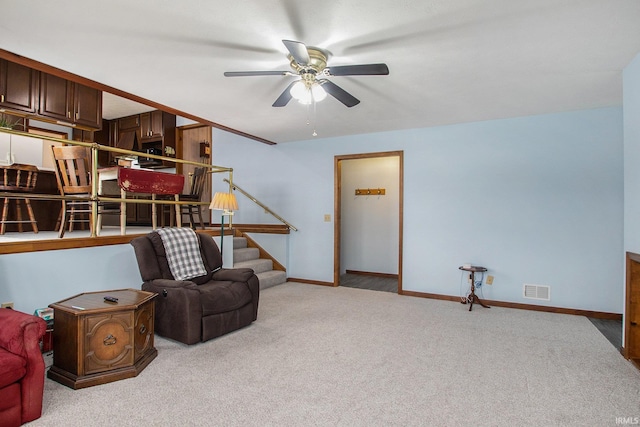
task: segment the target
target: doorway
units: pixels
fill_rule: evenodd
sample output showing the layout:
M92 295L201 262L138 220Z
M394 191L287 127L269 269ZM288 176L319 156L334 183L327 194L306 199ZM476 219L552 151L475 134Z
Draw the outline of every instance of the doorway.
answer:
M389 278L396 282L395 292L402 294L403 200L403 151L384 152L336 156L334 166L334 286L341 286L341 277L361 283L349 287L356 287L374 289L377 283L389 291Z

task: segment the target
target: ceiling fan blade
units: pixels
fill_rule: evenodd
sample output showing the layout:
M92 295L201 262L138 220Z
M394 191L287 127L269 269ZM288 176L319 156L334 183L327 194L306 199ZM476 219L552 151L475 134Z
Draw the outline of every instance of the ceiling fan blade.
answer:
M290 92L291 87L299 80L294 80L296 81L291 82L272 105L274 107L283 107L287 105L288 103L292 98L292 96Z
M292 75L294 74L289 71L240 71L236 72L224 72L224 76L229 77L257 76L262 76L279 75L283 76Z
M309 54L307 48L305 44L301 42L288 40L282 40L283 43L289 51L291 55L299 65L305 66L309 64L310 60Z
M342 66L337 66L327 67L329 74L333 76L340 76L363 75L389 75L389 70L386 64L382 63L377 64L350 65Z
M346 106L350 108L360 103L360 101L356 98L332 82L326 79L322 79L317 82L322 85L326 92L331 95Z

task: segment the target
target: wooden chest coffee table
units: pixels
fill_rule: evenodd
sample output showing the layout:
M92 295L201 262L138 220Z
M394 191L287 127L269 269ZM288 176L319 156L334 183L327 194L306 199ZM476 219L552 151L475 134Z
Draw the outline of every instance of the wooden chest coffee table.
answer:
M77 389L137 376L158 354L154 346L154 303L155 293L131 289L121 289L80 294L50 305L54 310L53 355L53 365L48 372L49 378L69 387ZM116 303L103 300L105 296L118 298Z

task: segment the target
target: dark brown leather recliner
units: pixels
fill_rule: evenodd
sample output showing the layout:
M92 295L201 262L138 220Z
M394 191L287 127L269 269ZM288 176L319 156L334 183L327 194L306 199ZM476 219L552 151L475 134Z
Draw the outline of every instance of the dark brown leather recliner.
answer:
M258 278L250 268L227 269L222 267L222 257L217 245L211 236L198 233L201 255L207 271L206 275L183 281L175 280L170 270L162 240L158 233L153 232L131 240L143 282L143 290L157 293L155 308L155 332L162 336L188 344L192 344L209 340L248 325L257 319L259 292Z

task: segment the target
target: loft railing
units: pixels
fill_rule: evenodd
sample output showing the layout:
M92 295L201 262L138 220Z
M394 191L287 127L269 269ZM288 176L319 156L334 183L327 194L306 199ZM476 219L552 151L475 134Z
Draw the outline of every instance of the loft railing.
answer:
M97 206L99 201L111 202L149 204L178 205L210 205L206 202L165 200L129 199L117 197L107 197L98 194L98 151L104 151L133 156L140 156L159 160L208 168L210 173L229 173L230 180L225 178L226 182L233 183L233 169L225 167L146 153L102 145L94 142L84 142L53 137L47 135L35 134L8 129L0 129L0 132L70 145L84 146L91 149L92 157L91 172L92 192L91 197L84 199L80 197L75 197L47 194L21 193L0 192L0 198L15 199L67 200L81 200L92 201L92 226L91 237L97 237Z
M259 201L253 196L231 181L225 178L223 181L229 184L231 189L238 191L253 202L265 210L266 213L268 213L294 231L298 231L297 228L281 217L268 207Z

